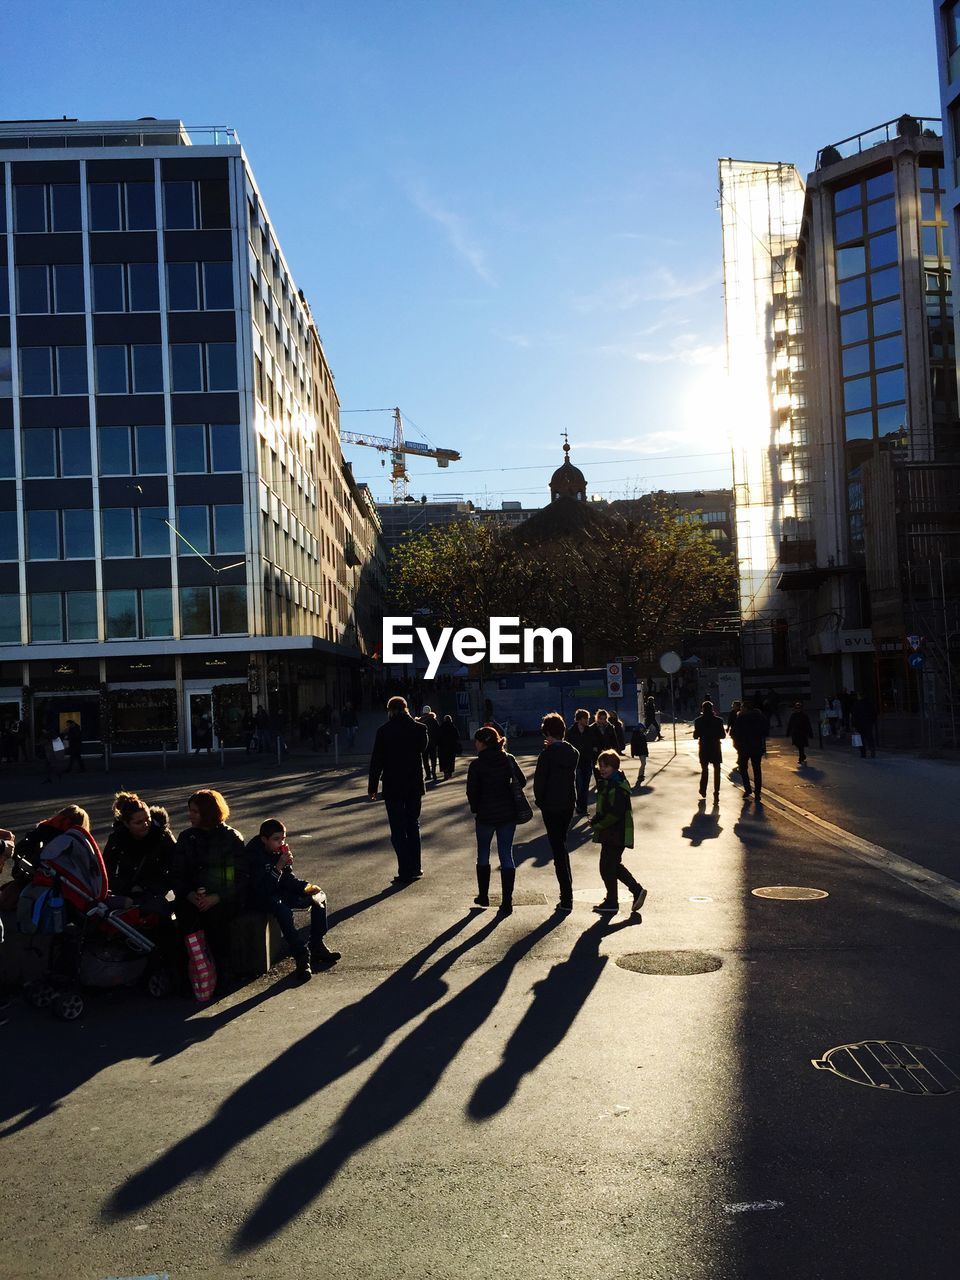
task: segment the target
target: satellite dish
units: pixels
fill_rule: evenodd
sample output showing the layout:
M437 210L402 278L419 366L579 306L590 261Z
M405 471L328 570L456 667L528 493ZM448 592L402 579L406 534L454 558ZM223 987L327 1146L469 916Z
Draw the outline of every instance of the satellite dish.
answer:
M673 675L679 671L682 665L682 660L676 652L672 651L668 651L661 656L659 662L660 667L663 672L669 675Z

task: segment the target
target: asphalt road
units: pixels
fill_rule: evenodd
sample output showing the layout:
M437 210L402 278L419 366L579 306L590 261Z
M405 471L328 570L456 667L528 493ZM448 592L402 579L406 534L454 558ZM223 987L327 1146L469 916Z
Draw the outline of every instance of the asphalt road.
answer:
M199 1011L185 1000L94 992L82 1021L65 1025L15 999L6 1024L0 1134L7 1189L0 1274L6 1280L91 1280L168 1272L172 1280L239 1275L268 1278L493 1277L539 1280L607 1276L701 1280L842 1277L954 1279L960 1270L960 1225L956 1211L960 1093L919 1092L960 1086L960 915L828 843L771 804L757 811L725 779L718 807L699 805L691 746L653 745L647 784L634 798L639 847L627 860L650 890L641 922L590 913L601 892L594 847L574 830L575 913L552 916L557 889L539 819L519 831L518 906L509 919L471 909L474 854L461 777L431 790L424 807L425 879L399 892L387 888L394 868L382 806L367 802L363 773L214 771L245 834L271 813L285 818L300 868L328 889L341 965L300 988L275 973ZM931 1073L881 1066L888 1049L838 1054L831 1060L862 1080L866 1060L882 1089L813 1067L831 1048L891 1040L938 1051ZM32 783L0 805L0 824L22 829L51 806ZM95 831L104 835L109 779L90 775L66 798L90 797ZM160 775L153 795L178 813L198 771ZM761 900L751 889L779 885L812 886L830 895L815 901ZM684 976L630 971L616 962L638 952L641 969L690 967L702 952L713 971Z

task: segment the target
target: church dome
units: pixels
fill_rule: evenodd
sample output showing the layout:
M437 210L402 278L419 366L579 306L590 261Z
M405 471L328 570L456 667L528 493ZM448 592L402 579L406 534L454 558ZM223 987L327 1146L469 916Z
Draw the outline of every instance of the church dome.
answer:
M563 497L569 497L582 501L586 501L586 481L582 472L570 462L569 456L570 450L569 442L565 442L563 447L565 455L564 462L553 474L550 481L551 502Z

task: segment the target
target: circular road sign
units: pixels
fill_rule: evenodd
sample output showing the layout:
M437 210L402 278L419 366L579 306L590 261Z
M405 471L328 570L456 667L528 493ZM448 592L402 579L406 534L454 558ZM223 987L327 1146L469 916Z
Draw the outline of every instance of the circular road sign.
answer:
M682 665L682 661L679 655L673 651L668 651L662 655L659 661L659 665L664 673L672 675L678 672Z

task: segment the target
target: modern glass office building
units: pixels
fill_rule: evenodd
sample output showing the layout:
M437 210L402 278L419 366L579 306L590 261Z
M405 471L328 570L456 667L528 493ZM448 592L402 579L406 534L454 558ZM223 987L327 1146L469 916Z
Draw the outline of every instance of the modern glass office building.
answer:
M343 471L336 390L311 311L284 258L248 161L232 132L151 120L0 123L0 721L23 716L35 731L61 728L68 714L79 720L87 741L109 740L115 751L193 746L196 726L212 721L224 745L240 745L244 717L262 703L290 719L307 705L357 695L357 671L377 609L356 608L364 555L377 545L376 509ZM368 592L382 584L382 556L363 578Z

